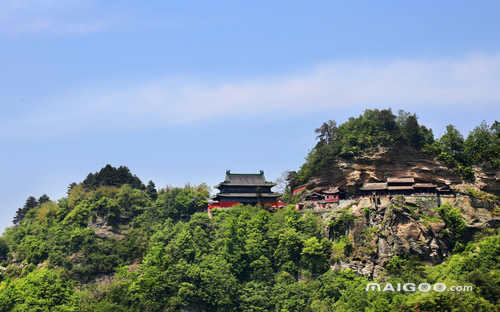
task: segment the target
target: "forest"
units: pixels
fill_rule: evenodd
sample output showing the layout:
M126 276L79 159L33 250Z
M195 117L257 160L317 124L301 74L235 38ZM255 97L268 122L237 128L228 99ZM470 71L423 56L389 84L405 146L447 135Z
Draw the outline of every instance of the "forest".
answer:
M215 209L211 219L206 212L209 187L205 185L157 188L151 180L145 184L125 166L116 168L109 165L95 173L90 173L81 183L71 183L64 197L54 200L45 195L38 198L30 196L16 214L13 223L0 238L0 311L281 311L478 311L500 311L500 231L496 228L483 228L472 237L464 238L464 221L459 208L443 205L435 209L438 219L445 223L450 240L461 243L441 264L430 265L411 255L394 256L384 269L384 281L393 283L420 282L474 286L471 292L365 292L365 286L371 281L351 270L332 270L331 266L345 254L353 252L346 234L346 226L355 218L347 213L328 223L313 212L296 211L293 205L274 211L263 208L239 205L230 209ZM317 129L318 141L291 183L300 184L327 167L329 161L338 157L351 158L380 146L394 147L403 144L434 155L459 172L467 179L473 179L470 167L476 164L498 169L500 148L500 122L489 125L482 123L465 138L450 124L442 137L435 139L431 130L419 124L416 115L402 112L396 117L390 110L368 110L363 114L338 126L331 120ZM493 202L499 199L492 194Z

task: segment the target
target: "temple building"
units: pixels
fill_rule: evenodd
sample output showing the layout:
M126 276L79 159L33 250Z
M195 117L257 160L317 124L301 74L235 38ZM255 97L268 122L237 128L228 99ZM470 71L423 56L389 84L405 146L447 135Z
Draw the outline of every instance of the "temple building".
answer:
M387 178L387 190L388 190L390 194L394 194L409 195L413 193L413 189L414 183L415 183L414 178L408 177L409 178L401 177L403 178L389 177L391 178Z
M306 194L304 199L307 201L319 201L324 199L324 198L323 194L316 192L310 192Z
M324 194L324 198L325 202L329 203L332 202L339 202L340 196L340 191L338 187L331 187L328 189L321 192Z
M340 191L338 187L331 187L328 189L317 192L306 192L304 198L305 201L317 201L321 203L334 203L339 202Z
M436 193L437 191L437 185L436 185L432 183L415 183L413 187L415 193Z
M378 194L379 195L401 195L424 194L428 194L445 193L445 190L450 190L443 188L437 188L437 185L432 183L415 182L414 178L408 177L388 177L386 182L369 183L364 183L360 190L361 194L366 195Z
M266 181L263 170L256 174L250 174L232 173L227 169L225 180L216 186L219 192L210 203L209 209L220 207L230 207L237 204L252 205L258 205L276 207L284 206L284 202L279 201L280 194L272 192L271 188L276 185L275 183Z
M360 188L361 194L366 195L370 195L373 193L383 195L387 194L387 183L383 182L378 182L374 183L364 183L362 187Z

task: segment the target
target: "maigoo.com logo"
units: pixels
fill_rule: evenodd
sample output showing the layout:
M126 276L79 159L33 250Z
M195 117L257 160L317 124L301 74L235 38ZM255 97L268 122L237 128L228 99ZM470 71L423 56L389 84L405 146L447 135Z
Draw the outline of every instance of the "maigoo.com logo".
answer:
M432 291L439 292L443 292L447 291L452 292L467 292L473 290L473 286L467 285L454 285L448 286L443 283L437 283L433 284L427 283L393 283L387 282L389 283L368 283L365 288L365 291L392 292L428 292Z

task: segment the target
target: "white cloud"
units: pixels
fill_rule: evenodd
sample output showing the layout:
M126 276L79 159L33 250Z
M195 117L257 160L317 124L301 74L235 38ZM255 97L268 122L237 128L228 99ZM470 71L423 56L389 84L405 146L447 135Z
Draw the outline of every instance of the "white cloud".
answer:
M411 111L445 109L466 113L478 109L490 109L493 116L500 113L500 55L489 56L477 55L459 59L433 61L411 60L398 60L376 63L364 62L336 63L324 64L303 72L269 77L259 77L244 81L195 83L185 79L165 79L105 89L82 90L80 93L57 97L45 103L43 108L3 125L4 134L16 133L20 135L63 135L77 132L121 130L211 120L227 116L287 116L305 113L374 107L401 107Z

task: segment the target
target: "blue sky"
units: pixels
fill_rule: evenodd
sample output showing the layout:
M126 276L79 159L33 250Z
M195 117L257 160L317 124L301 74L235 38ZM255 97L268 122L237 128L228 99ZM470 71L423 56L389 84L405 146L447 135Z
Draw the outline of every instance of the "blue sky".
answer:
M499 119L500 95L500 2L496 1L211 1L154 1L40 0L2 0L0 6L0 168L3 178L0 183L0 231L9 226L17 208L23 204L27 196L47 194L52 198L64 197L67 184L84 179L87 173L96 171L107 163L127 166L144 181L151 179L159 186L206 182L212 186L222 179L226 169L243 172L264 169L269 180L275 180L285 170L298 168L314 142L314 128L329 118L340 122L369 108L404 109L415 113L439 135L447 124L453 123L465 134L484 119L488 122Z

